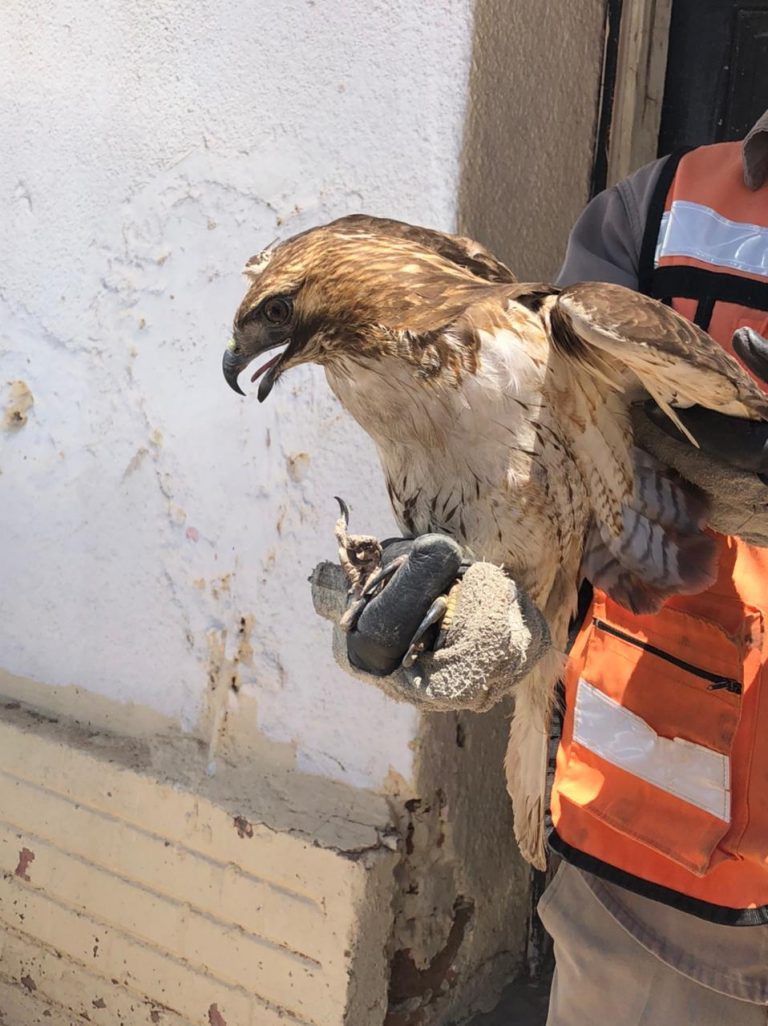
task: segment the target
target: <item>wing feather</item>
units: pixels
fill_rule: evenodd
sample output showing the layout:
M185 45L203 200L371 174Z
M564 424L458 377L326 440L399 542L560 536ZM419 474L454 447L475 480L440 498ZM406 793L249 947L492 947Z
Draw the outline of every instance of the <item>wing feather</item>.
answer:
M768 399L735 360L701 329L658 301L617 285L598 283L584 283L565 288L551 304L549 316L553 342L564 356L588 365L596 360L602 374L606 356L624 376L623 388L631 394L633 379L677 422L673 407L698 405L729 415L752 419L768 419Z

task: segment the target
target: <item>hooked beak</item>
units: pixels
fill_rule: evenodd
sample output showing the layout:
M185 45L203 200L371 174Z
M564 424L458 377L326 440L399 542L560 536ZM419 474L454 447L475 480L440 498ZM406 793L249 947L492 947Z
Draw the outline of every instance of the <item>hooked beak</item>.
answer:
M242 356L234 351L234 344L231 342L226 349L223 357L222 368L224 377L228 385L237 393L244 396L245 394L239 385L238 380L239 375L245 367L249 361L243 360Z

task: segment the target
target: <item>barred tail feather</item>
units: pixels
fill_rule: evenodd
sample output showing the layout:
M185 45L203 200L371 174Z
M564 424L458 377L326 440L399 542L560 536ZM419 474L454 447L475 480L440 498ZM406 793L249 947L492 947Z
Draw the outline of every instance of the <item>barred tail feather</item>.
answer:
M636 613L654 613L672 594L690 594L703 591L713 583L717 572L717 545L705 532L707 501L700 491L658 464L647 454L634 450L634 489L632 499L622 510L622 530L618 538L608 526L600 522L594 524L587 541L582 567L583 575L617 602Z
M632 452L634 475L633 495L630 506L663 527L682 534L695 533L704 528L709 511L707 498L704 493L672 471L664 467L651 455L635 447Z

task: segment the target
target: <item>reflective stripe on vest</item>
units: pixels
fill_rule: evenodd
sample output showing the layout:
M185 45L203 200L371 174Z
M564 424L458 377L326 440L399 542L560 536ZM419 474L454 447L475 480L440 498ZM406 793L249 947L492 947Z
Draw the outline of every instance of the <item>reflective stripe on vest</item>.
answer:
M612 765L620 768L676 798L690 804L727 824L731 822L730 805L730 765L727 755L679 737L667 738L659 735L647 722L581 676L577 681L574 714L573 741Z
M552 846L572 861L638 891L719 922L768 922L768 751L760 724L768 726L768 688L761 687L768 650L768 551L750 547L735 538L722 538L718 581L704 594L672 598L656 616L636 616L596 592L587 618L573 645L565 677L565 713L551 800ZM642 288L704 326L729 352L733 330L746 324L768 335L768 187L753 193L743 185L740 144L720 144L686 152L663 172L643 246Z
M723 143L696 149L671 157L661 176L658 208L651 213L641 259L640 290L671 303L676 309L711 333L732 356L731 337L738 326L750 326L764 336L768 331L768 190L750 191L744 184L740 143Z
M662 218L655 255L655 266L666 265L681 258L690 257L713 269L734 270L755 277L768 278L768 227L728 219L709 206L685 200L674 200Z

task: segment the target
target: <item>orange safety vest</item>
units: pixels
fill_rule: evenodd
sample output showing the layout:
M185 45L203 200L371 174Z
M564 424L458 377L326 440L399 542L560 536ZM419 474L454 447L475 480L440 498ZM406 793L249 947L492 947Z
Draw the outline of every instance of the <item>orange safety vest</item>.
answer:
M768 922L768 599L768 550L748 546L736 538L720 536L719 577L704 594L673 598L656 616L635 616L597 591L571 651L564 681L565 706L550 805L550 846L571 862L630 889L717 922L744 925ZM641 259L640 290L663 300L706 329L730 352L733 330L747 324L768 337L768 187L753 193L744 185L740 144L727 142L687 151L666 161L651 205Z

